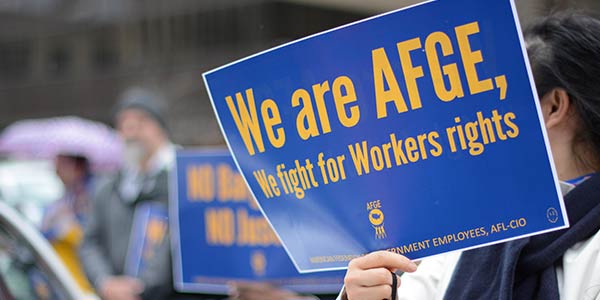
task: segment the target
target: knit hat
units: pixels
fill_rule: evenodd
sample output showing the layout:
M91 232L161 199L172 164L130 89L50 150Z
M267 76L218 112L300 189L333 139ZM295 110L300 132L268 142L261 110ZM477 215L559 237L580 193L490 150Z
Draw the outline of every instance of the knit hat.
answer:
M166 104L162 96L156 93L146 89L138 87L133 87L128 89L121 95L120 99L113 109L113 116L115 119L122 110L133 108L142 110L154 119L166 132L168 129L165 119Z

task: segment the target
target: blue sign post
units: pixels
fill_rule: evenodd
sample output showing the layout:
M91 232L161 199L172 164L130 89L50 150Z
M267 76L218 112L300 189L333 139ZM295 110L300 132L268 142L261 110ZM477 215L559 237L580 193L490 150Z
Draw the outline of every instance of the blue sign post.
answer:
M513 3L509 0L438 0L374 17L278 47L205 73L204 79L224 135L236 161L261 208L279 236L298 269L303 272L345 268L352 258L382 248L417 259L452 250L472 248L567 227L568 223L540 113L539 105Z
M261 214L244 181L237 169L230 154L225 150L219 151L178 151L176 158L176 168L171 183L171 220L175 286L179 291L221 294L228 294L228 283L232 281L256 281L269 282L283 288L303 293L338 293L343 283L344 272L328 272L320 274L303 275L298 273L267 221Z

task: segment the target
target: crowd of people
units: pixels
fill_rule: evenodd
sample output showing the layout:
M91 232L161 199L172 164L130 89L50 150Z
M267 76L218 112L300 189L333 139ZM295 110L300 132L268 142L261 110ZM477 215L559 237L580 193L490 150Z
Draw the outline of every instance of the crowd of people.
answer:
M401 255L383 251L371 253L350 262L340 299L356 300L407 299L600 299L600 177L597 173L600 169L600 85L593 80L600 77L600 21L583 13L562 13L544 18L527 29L524 36L558 176L562 182L570 224L569 229L462 252L441 255L426 259L418 265ZM56 173L65 187L64 195L46 209L41 229L82 289L107 300L168 299L191 298L173 290L169 238L164 238L143 272L136 277L128 276L124 270L134 212L139 205L150 202L167 207L168 195L168 175L174 163L176 146L171 142L164 112L167 101L158 94L142 88L130 88L123 94L113 112L114 126L124 141L123 164L116 174L103 178L95 178L88 159L84 156L65 153L55 156ZM268 285L237 283L232 285L231 299L315 299L310 296L303 296ZM194 295L199 299L224 298L228 296ZM397 271L405 274L397 277Z
M102 178L94 178L86 157L75 155L60 154L55 159L56 172L65 187L64 196L46 209L42 224L42 232L51 243L82 289L98 294L102 299L170 299L173 292L170 276L170 262L168 238L163 238L156 255L151 260L148 268L137 279L123 274L135 208L141 203L154 202L166 206L168 197L167 173L173 164L176 147L170 142L164 117L165 101L156 93L140 88L131 88L124 93L114 110L114 126L124 142L123 165L116 173Z
M300 295L270 285L239 282L231 284L231 295L216 295L184 294L176 292L173 287L170 240L168 236L162 238L141 273L134 277L125 271L126 259L132 239L137 238L131 235L135 212L138 207L150 203L162 206L167 209L169 195L168 190L169 173L174 165L176 146L171 142L165 117L166 101L158 92L134 86L124 92L113 110L114 127L124 142L122 167L114 174L95 179L87 158L79 155L61 154L55 158L56 173L65 187L64 196L47 208L42 224L42 232L51 243L77 282L84 291L96 294L105 300L170 299L223 299L227 297L246 300L305 299Z

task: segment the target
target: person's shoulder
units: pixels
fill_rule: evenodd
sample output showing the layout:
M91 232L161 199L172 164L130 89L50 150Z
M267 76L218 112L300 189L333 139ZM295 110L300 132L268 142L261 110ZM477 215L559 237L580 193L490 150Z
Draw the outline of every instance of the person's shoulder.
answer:
M119 181L121 176L120 172L115 171L115 172L95 174L92 185L92 189L91 193L94 198L102 194L104 194L113 190Z
M595 253L600 256L600 230L593 235L589 238L578 243L569 248L565 254L566 257L572 255L578 257L585 253Z

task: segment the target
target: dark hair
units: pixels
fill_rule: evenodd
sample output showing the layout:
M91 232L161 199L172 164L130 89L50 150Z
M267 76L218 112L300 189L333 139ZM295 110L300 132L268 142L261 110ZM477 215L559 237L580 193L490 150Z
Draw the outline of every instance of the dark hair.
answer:
M543 18L526 29L524 35L527 45L527 49L538 93L541 97L553 89L562 88L567 92L579 116L581 125L573 149L579 160L587 166L597 171L599 170L600 152L600 20L582 13L569 11L556 14ZM591 150L593 156L592 161L585 159L580 150L587 151ZM588 150L575 147L583 144Z
M87 158L83 156L72 156L73 160L74 160L77 167L83 170L87 173L91 170L90 169L89 162Z
M86 177L91 175L91 168L89 160L84 156L75 154L57 154L61 157L69 159L74 163L76 167L83 171Z

